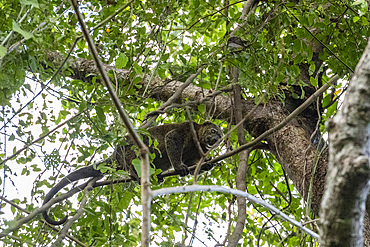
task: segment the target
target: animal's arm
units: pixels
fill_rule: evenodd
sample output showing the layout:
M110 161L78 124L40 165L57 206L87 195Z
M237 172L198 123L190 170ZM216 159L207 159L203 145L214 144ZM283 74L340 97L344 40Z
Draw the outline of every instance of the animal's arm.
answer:
M167 154L168 157L174 169L179 172L180 176L185 176L189 174L189 170L187 166L182 162L183 149L184 149L186 133L182 133L185 131L178 129L174 129L166 134L165 139L165 146Z

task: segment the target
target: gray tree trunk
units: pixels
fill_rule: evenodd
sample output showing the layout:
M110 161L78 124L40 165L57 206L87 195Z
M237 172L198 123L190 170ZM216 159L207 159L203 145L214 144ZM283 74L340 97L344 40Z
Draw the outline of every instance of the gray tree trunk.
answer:
M344 102L341 111L328 123L329 139L330 144L329 157L326 187L323 198L320 216L322 224L320 233L322 246L363 246L363 227L365 211L365 203L370 187L370 164L369 160L370 154L370 41L356 69L355 74L350 82Z

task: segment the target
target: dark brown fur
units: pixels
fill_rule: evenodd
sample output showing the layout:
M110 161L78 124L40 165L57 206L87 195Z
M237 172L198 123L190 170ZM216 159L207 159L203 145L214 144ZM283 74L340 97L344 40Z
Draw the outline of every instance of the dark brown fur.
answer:
M151 153L155 153L155 159L152 161L156 168L165 171L173 167L182 176L189 174L189 167L197 164L201 156L192 135L190 121L178 124L169 124L155 127L148 129L153 144L157 139L158 146L151 145L149 148ZM133 178L139 179L131 163L137 156L133 147L135 145L131 137L126 137L127 145L121 146L117 146L111 158L105 161L109 165L114 165L117 170L125 170L129 172ZM102 177L105 175L96 169L91 165L72 172L61 180L57 185L53 187L45 197L43 204L51 200L56 193L69 184L75 181L86 178L95 177ZM222 132L219 127L209 122L200 125L193 122L201 148L205 152L222 137ZM49 223L55 225L63 224L67 220L67 216L61 220L57 221L50 219L45 210L42 217ZM146 145L149 145L149 137L144 136L143 140Z

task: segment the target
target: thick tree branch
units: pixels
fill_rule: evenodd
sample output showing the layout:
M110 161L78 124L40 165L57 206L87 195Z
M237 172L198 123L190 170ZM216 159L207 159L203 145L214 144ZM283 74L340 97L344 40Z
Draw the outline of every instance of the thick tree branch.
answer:
M285 126L296 117L304 110L318 97L330 87L332 82L333 82L339 79L340 78L336 75L328 82L324 85L314 94L309 98L299 107L295 110L276 126L266 131L252 141L241 146L231 151L217 157L207 162L208 163L214 163L222 160L226 158L230 157L259 143L265 139L265 138L281 129Z

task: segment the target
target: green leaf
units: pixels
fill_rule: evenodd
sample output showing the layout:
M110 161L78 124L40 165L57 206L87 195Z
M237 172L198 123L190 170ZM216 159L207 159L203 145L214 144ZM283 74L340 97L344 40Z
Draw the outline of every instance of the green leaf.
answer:
M129 205L133 195L132 194L131 192L127 191L125 192L121 195L119 203L119 207L123 209L128 208Z
M325 96L322 101L322 106L325 107L331 102L331 95L329 94Z
M365 1L363 0L356 0L356 1L352 3L352 7L353 6L359 5L365 3Z
M87 106L87 102L84 100L82 100L79 105L79 111L81 112L85 110Z
M198 104L198 111L203 114L205 113L205 105L204 104L200 104L199 106Z
M136 63L138 62L135 62L133 66L134 70L137 75L142 75L143 74L142 69L143 68Z
M310 63L309 70L309 74L312 75L315 71L315 63L311 61Z
M338 102L339 101L337 101L333 103L333 106L332 104L329 108L328 106L327 113L327 117L331 117L332 116L335 111L336 113Z
M140 159L137 158L133 160L132 163L139 177L141 177L141 163Z
M358 16L354 16L353 18L353 22L355 23L361 18Z
M185 65L187 64L187 60L181 55L179 57L182 63Z
M304 57L300 54L302 53L299 53L294 60L294 64L298 64L302 62L303 58Z
M21 5L31 5L36 8L39 8L39 5L37 0L20 0Z
M117 69L121 69L126 67L127 63L129 60L127 56L123 53L122 52L116 60L116 67Z
M21 174L21 175L25 175L26 173L27 177L30 173L30 172L27 168L23 168Z
M0 45L0 58L5 56L7 52L7 51L6 47Z
M166 77L166 72L165 74L166 70L165 69L159 68L158 70L158 74L160 77L160 78L164 80Z
M97 167L95 165L94 169L96 169L102 172L102 173L106 173L107 171L114 172L115 170L114 168L107 166L108 165L104 162L100 163Z
M30 56L29 59L31 61L29 61L31 69L33 70L31 71L37 71L37 62L35 58L36 57Z
M363 26L367 26L368 25L368 21L366 17L364 16L361 17L362 24Z
M11 134L10 138L9 136L9 141L13 141L15 138L14 134Z
M285 4L287 5L285 6L289 7L293 7L297 4L293 2L289 2Z
M33 38L33 34L29 32L22 30L18 24L19 23L16 23L13 19L13 31L14 31L22 35L26 40L32 38Z
M311 85L315 86L316 88L318 85L318 80L313 77L310 77L310 81Z
M106 117L104 113L104 111L101 107L97 106L95 106L95 109L98 117L101 122L105 122L106 121Z
M281 182L279 182L277 186L277 188L280 192L284 192L288 189L287 188L286 184L285 184Z

